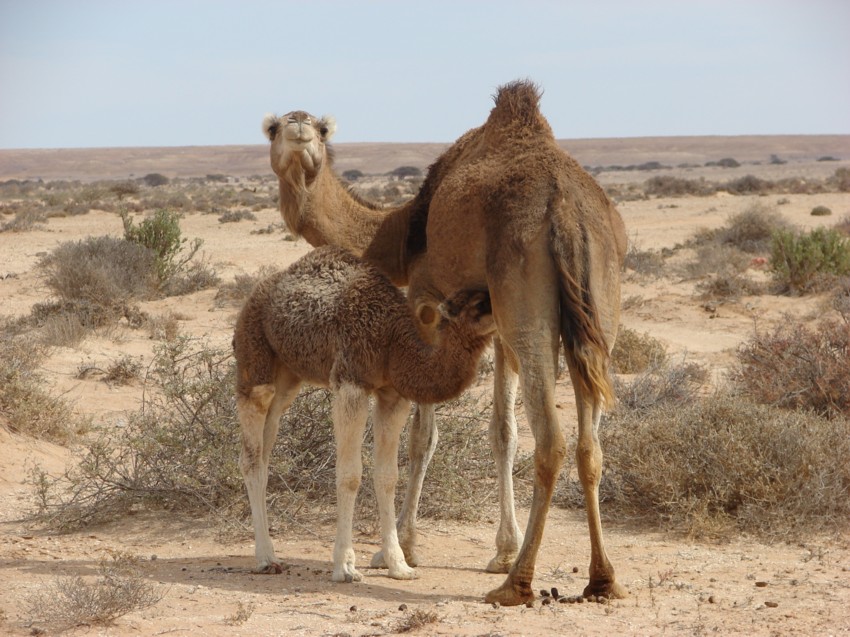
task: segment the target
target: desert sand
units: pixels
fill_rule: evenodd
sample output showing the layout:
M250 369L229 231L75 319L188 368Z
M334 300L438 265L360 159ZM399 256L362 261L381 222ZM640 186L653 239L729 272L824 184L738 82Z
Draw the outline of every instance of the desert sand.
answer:
M416 629L415 634L442 635L829 635L850 634L850 544L848 536L813 536L801 542L771 545L747 536L720 543L690 540L672 532L634 527L603 513L609 555L631 597L602 604L543 604L540 598L532 608L494 608L482 602L484 594L504 579L482 571L492 553L497 517L496 500L479 525L422 520L418 579L397 582L366 566L378 545L378 535L355 535L358 563L366 578L359 584L340 584L329 581L334 529L328 524L303 533L273 534L278 554L289 568L275 576L253 574L253 538L247 525L243 537L221 540L213 520L185 520L173 514L138 514L108 525L66 535L41 531L26 520L33 494L25 482L27 469L36 464L58 473L73 457L68 449L18 435L5 428L0 418L0 634L53 634L54 628L31 622L26 611L26 597L57 577L94 574L100 560L119 550L141 557L145 576L162 587L163 599L151 608L121 617L112 627L73 627L71 635L381 635L401 632L414 612L433 613L434 621ZM768 296L744 298L707 309L694 292L695 282L667 276L650 282L625 272L623 325L659 338L672 355L708 365L717 376L731 364L736 346L752 334L754 321L770 326L788 314L813 322L822 311L823 299ZM142 385L109 386L95 378L76 378L81 362L104 363L129 354L149 363L153 345L148 332L123 326L85 339L77 348L53 348L42 369L53 391L99 423L115 422L141 404ZM84 215L54 218L30 231L0 234L0 294L3 315L19 316L50 295L34 267L40 256L65 241L102 234L123 235L119 216L96 210ZM287 241L282 233L251 234L281 220L275 208L256 211L257 220L221 224L215 215L189 214L180 222L184 236L203 238L203 256L225 281L269 264L286 265L311 249L303 240ZM721 196L625 201L618 204L632 241L642 249L663 249L684 241L699 228L715 228L756 200L773 205L781 197ZM535 588L577 595L585 585L590 546L583 511L552 508L537 565ZM236 309L214 303L214 289L140 304L148 314L177 313L182 333L209 337L213 345L229 346ZM850 213L850 193L783 195L782 216L802 227L829 225ZM563 427L574 434L575 418L568 378L560 379ZM825 166L803 157L788 170L823 172ZM811 217L814 205L831 207L832 217ZM522 446L529 450L533 443L524 422L520 422ZM624 177L603 173L600 181Z

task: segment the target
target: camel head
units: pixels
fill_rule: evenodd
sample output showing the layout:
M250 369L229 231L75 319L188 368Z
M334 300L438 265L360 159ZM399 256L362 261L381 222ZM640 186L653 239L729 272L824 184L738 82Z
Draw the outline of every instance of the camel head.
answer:
M490 296L488 290L466 289L457 292L445 300L438 306L438 310L442 317L439 328L444 328L448 322L469 326L472 332L480 336L490 335L496 331L495 321L493 317Z
M315 176L327 161L329 151L326 146L336 129L335 118L328 116L318 118L304 111L293 111L280 117L269 113L264 117L262 125L263 132L271 142L271 166L280 179L293 167L293 163L297 161L309 178Z

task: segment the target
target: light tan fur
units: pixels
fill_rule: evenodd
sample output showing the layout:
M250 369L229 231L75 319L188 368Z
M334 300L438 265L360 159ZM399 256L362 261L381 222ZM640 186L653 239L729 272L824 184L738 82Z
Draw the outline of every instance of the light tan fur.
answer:
M554 401L559 343L563 344L578 405L577 469L585 492L591 543L590 580L584 595L624 596L603 545L598 494L602 457L597 431L603 405L613 399L607 364L619 322L619 274L626 251L625 227L619 214L594 179L558 147L548 123L539 111L540 92L531 82L519 81L500 87L487 122L461 136L431 167L418 195L406 205L383 211L352 195L332 172L328 127L301 110L265 122L272 168L279 177L281 212L291 230L305 237L312 245L342 245L380 267L397 285L409 285L408 297L425 334L433 330L436 304L459 289L482 286L490 290L497 327L494 413L489 435L497 463L502 514L496 540L497 551L486 570L509 573L503 585L487 594L486 600L512 606L534 598L531 583L551 497L567 449ZM400 542L409 563L415 562L415 522L422 479L438 438L431 405L420 404L411 435L411 481L398 521ZM516 444L514 405L518 381L522 383L526 414L536 440L534 501L523 541L516 522L511 475Z
M269 534L266 504L268 466L282 413L292 404L302 382L331 387L335 393L332 414L337 455L336 476L338 516L332 580L350 582L359 580L352 544L353 507L362 476L361 450L370 395L374 395L374 480L381 525L383 555L391 578L409 579L415 576L399 545L394 512L399 436L410 410L410 400L437 402L457 396L475 377L478 359L495 331L487 291L462 290L441 305L442 319L436 345L423 341L402 293L379 271L338 246L315 249L285 271L266 278L257 285L238 316L233 342L237 366L237 408L242 434L241 467L251 505L258 572L281 573Z

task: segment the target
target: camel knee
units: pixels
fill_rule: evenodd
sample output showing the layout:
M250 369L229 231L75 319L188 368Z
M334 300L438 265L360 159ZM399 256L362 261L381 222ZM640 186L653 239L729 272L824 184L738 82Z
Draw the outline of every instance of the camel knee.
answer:
M357 492L361 483L361 476L354 474L338 475L336 482L337 492L348 494Z
M252 386L250 391L246 393L240 392L237 396L237 410L240 415L249 417L258 414L263 416L263 422L266 413L269 409L273 400L275 393L275 386L270 384Z

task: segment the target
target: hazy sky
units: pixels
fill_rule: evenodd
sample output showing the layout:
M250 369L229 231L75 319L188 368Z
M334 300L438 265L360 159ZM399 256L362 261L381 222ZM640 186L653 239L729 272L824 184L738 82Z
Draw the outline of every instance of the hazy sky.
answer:
M0 148L33 148L237 144L264 143L259 126L264 113L300 109L337 116L337 141L451 141L486 118L496 86L526 76L544 87L543 110L559 138L737 134L850 134L850 3L846 0L448 0L387 1L137 0L0 0Z

